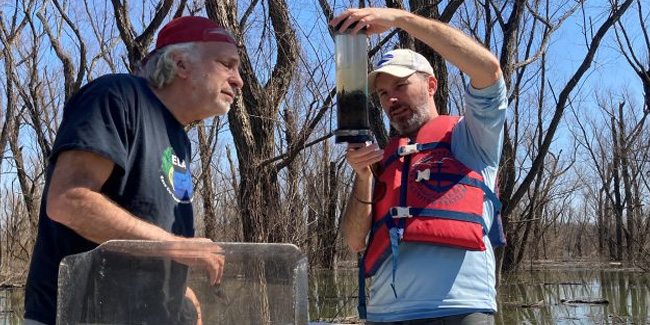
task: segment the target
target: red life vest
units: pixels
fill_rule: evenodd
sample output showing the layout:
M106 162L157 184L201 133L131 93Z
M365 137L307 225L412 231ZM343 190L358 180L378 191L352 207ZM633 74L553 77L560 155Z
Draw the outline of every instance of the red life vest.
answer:
M455 247L470 250L482 251L486 249L483 238L488 232L483 216L483 207L484 197L492 200L496 210L501 208L496 196L485 184L482 175L469 169L454 157L451 151L451 132L461 117L439 116L421 127L414 142L409 144L409 138L393 138L385 149L382 164L383 170L375 183L373 213L373 223L368 246L363 259L365 277L373 276L385 259L392 253L396 265L397 261L397 246L401 241L427 243ZM495 212L495 224L498 216ZM381 187L377 182L384 183Z

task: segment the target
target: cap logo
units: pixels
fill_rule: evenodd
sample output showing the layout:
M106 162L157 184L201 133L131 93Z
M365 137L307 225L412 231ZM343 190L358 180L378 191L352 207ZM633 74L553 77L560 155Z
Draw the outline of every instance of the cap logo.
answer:
M387 63L394 58L393 54L389 53L383 55L378 63L378 67L380 67Z

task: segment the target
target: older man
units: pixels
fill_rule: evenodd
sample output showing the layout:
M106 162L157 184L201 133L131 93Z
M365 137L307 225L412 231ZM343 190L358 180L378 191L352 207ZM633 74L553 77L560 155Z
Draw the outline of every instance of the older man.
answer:
M229 33L206 17L181 17L171 21L159 31L155 49L146 59L140 77L126 74L107 75L93 81L78 91L65 106L63 119L50 156L39 220L39 230L26 287L25 310L26 324L54 324L56 314L58 265L64 256L94 249L99 244L112 239L126 239L184 241L194 236L192 197L193 193L190 169L190 142L184 128L191 122L227 113L242 82L238 71L240 60L235 42ZM212 283L218 282L222 274L223 259L210 253L203 261ZM169 324L181 322L166 305L163 322ZM182 301L176 298L176 309L181 309ZM174 290L185 290L184 283ZM193 238L198 241L210 241L204 238ZM138 303L124 301L125 305Z

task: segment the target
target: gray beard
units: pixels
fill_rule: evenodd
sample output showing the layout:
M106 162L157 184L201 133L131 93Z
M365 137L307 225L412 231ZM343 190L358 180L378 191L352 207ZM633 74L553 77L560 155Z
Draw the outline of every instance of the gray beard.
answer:
M412 107L416 109L413 110L413 115L407 119L402 121L390 121L390 124L402 135L414 135L419 129L422 126L426 123L431 119L427 103L427 93L425 89L418 99Z

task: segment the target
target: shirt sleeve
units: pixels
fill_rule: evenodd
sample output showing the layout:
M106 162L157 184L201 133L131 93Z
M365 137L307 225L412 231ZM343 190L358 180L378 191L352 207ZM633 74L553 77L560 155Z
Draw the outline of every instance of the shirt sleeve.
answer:
M503 130L506 116L507 102L505 82L502 78L490 86L482 89L475 89L471 85L467 88L465 96L465 114L454 130L452 141L454 154L468 155L467 160L480 161L482 166L498 166L503 144ZM468 165L476 165L471 163Z
M69 102L64 109L63 119L57 134L50 158L50 162L54 163L61 152L71 150L89 151L111 160L123 170L126 166L128 147L128 132L126 111L122 96L117 88L101 83L92 83L81 89Z

